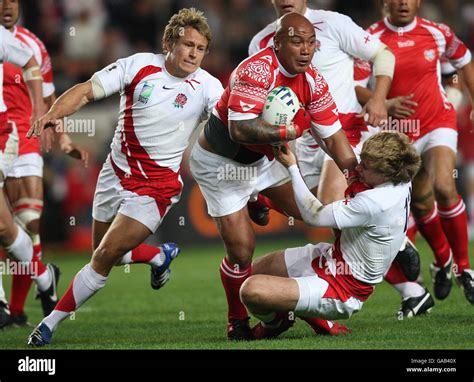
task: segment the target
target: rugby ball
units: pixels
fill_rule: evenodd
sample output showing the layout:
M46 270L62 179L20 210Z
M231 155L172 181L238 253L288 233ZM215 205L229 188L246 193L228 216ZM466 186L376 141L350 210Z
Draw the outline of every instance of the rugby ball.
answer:
M272 125L282 125L289 126L300 107L299 100L296 94L291 88L284 86L275 87L267 96L262 113L262 119Z

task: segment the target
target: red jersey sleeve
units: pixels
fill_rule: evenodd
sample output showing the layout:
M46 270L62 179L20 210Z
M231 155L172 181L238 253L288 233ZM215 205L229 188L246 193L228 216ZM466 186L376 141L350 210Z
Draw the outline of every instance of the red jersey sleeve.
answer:
M274 79L274 75L269 61L259 58L254 60L249 60L238 67L232 76L230 87L231 89L228 104L228 120L247 120L256 118L262 113L266 98Z
M472 56L469 50L466 46L455 34L450 27L444 24L437 24L438 28L443 34L446 40L445 57L449 59L451 64L457 69L460 69L471 61Z

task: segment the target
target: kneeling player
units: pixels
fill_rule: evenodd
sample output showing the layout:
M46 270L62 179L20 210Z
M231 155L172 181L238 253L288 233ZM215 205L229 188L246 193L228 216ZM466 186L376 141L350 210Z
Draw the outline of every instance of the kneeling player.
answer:
M274 338L294 324L288 312L293 311L298 315L331 319L346 319L361 309L364 302L374 290L374 285L382 281L401 245L406 232L410 201L411 181L420 168L420 158L405 136L398 133L385 132L374 135L364 143L361 155L361 162L357 168L364 183L368 186L366 191L359 192L353 199L337 201L325 206L309 191L301 176L294 156L288 148L275 149L277 159L288 168L292 178L292 185L298 207L305 222L313 227L328 227L341 230L334 244L321 243L298 248L292 248L270 254L262 258L253 265L253 275L242 286L240 291L241 299L249 311L262 321L252 329L255 338Z

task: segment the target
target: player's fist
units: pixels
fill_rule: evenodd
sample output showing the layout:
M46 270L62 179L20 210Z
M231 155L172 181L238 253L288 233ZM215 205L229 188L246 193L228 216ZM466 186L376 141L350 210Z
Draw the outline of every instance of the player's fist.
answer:
M310 129L311 125L311 117L309 113L303 108L300 108L296 114L293 120L293 125L296 131L296 138L300 137L306 130Z
M287 168L295 164L297 164L296 158L287 144L281 146L273 148L275 159L285 166Z

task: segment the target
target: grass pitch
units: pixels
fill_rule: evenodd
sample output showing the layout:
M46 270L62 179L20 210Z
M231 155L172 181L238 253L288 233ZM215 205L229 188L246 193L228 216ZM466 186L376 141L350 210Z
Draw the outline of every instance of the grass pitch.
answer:
M450 296L444 301L437 301L431 314L399 322L394 318L400 303L398 293L387 283L380 284L359 313L344 323L353 330L352 334L342 337L315 336L306 323L298 319L293 328L278 339L244 343L233 343L226 341L226 302L218 271L224 253L221 245L212 245L205 247L183 246L181 255L172 263L172 280L160 291L152 290L149 283L149 265L139 265L114 268L105 288L88 301L74 316L62 323L53 338L53 343L48 349L474 349L474 307L469 304L458 286L454 284ZM57 263L62 273L58 290L63 294L75 273L89 261L89 256L55 254L46 252L44 261ZM27 348L26 341L31 329L8 328L0 332L0 348L18 349ZM422 258L423 276L428 289L432 290L428 266L433 257L425 242L419 240L418 245ZM25 308L31 322L36 325L42 317L40 305L31 291ZM258 244L255 255L259 256L274 250L302 244L293 242L266 242ZM8 296L10 287L10 277L4 276L4 282ZM474 243L470 244L470 253L473 253Z

